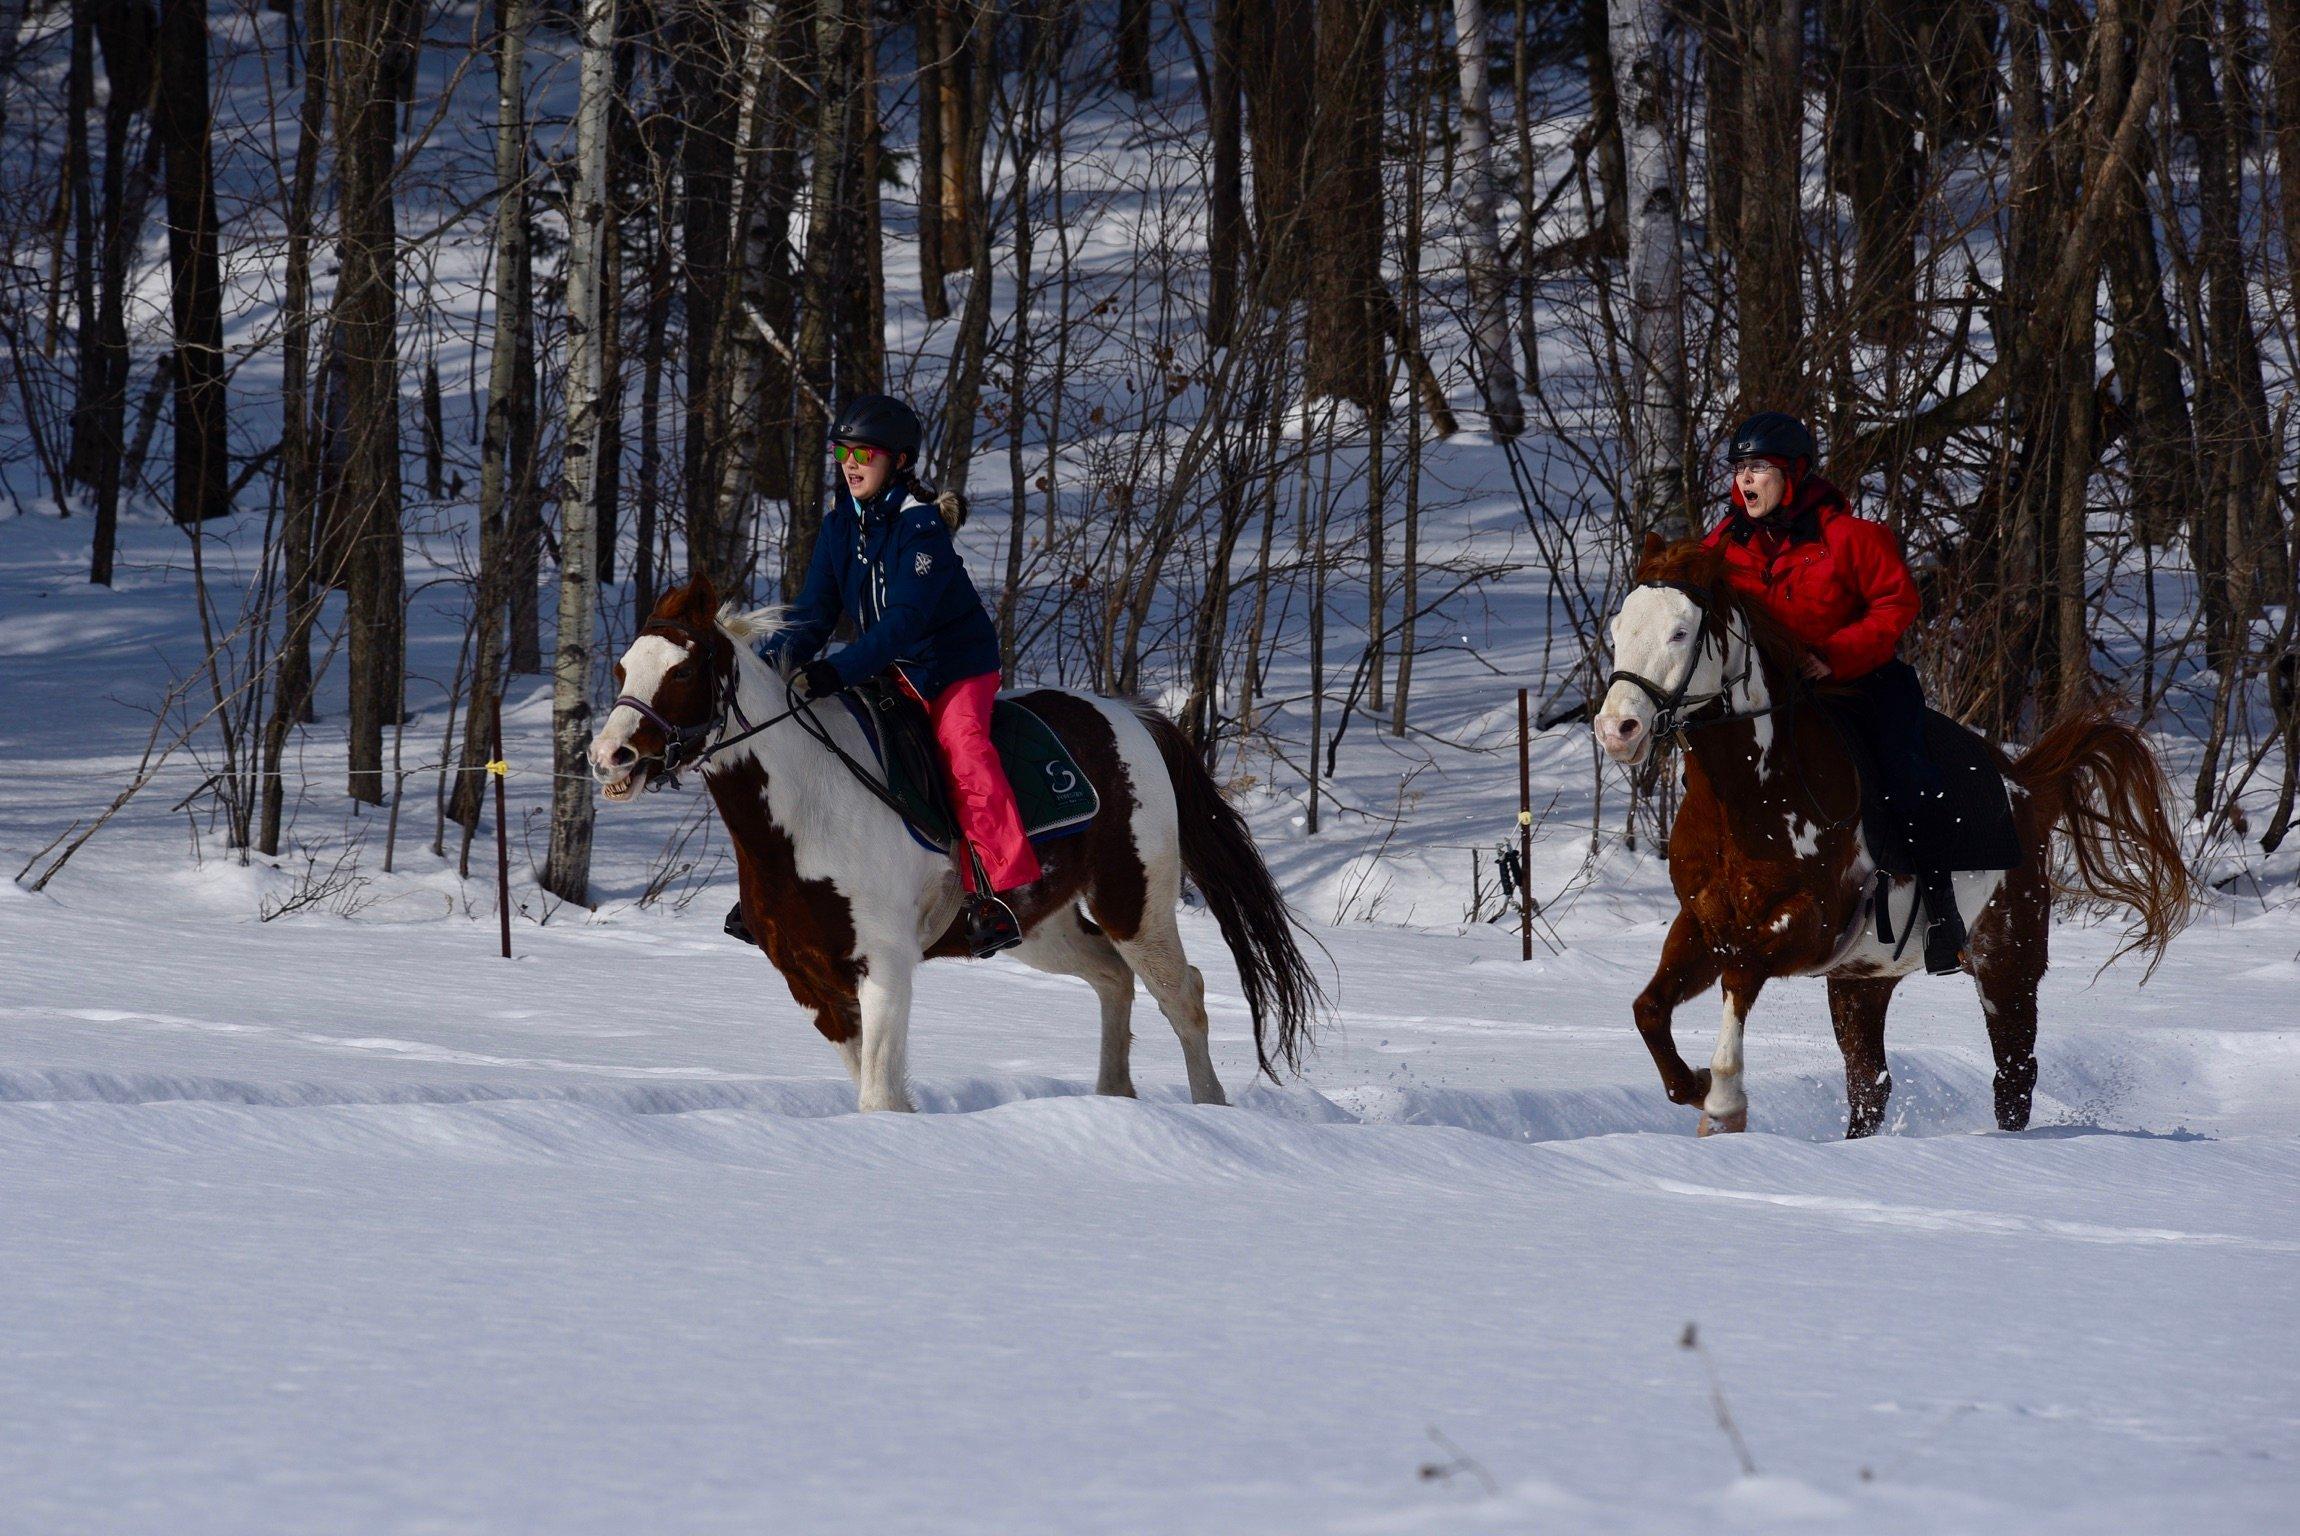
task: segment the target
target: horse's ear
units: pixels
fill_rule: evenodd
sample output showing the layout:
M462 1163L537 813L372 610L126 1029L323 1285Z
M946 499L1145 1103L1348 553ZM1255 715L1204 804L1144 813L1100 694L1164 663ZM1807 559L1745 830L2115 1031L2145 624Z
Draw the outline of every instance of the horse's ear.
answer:
M1667 542L1658 532L1649 530L1644 537L1639 562L1641 567L1652 563L1667 549Z
M685 583L665 590L659 598L650 617L686 623L700 631L708 631L719 609L719 599L714 585L706 574L695 572Z

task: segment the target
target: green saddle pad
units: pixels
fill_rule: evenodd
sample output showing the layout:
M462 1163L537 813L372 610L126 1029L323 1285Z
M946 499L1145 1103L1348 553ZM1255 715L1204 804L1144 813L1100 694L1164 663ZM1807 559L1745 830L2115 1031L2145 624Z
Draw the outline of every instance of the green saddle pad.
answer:
M1020 703L1001 698L994 705L990 735L1016 799L1025 834L1034 841L1050 840L1082 831L1099 811L1099 795L1064 743L1040 717ZM876 684L843 695L864 727L914 839L938 851L948 852L958 837L939 750L923 710L896 689Z

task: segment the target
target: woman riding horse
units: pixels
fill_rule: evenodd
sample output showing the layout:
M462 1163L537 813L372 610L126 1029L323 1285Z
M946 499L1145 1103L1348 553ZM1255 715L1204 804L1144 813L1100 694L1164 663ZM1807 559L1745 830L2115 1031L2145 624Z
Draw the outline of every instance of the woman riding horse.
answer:
M999 637L952 541L956 498L937 498L912 472L924 437L919 417L901 401L873 393L850 400L830 432L842 480L817 535L806 580L781 626L761 649L766 659L797 680L807 699L824 699L886 671L928 712L949 778L966 857L959 859L970 950L982 959L1021 943L1021 926L1004 895L1039 879L1041 870L989 731L1000 678ZM828 658L820 655L842 615L851 615L859 632L852 642Z
M1741 424L1730 442L1733 510L1704 541L1725 556L1727 580L1808 648L1807 674L1846 691L1830 698L1840 718L1863 738L1883 782L1884 802L1901 821L1929 919L1924 965L1931 975L1955 973L1967 940L1948 871L1939 864L1950 844L1947 805L1941 776L1927 749L1923 690L1915 670L1895 655L1900 641L1919 613L1920 599L1894 534L1885 525L1855 516L1841 491L1811 469L1818 450L1810 430L1787 413L1765 412Z

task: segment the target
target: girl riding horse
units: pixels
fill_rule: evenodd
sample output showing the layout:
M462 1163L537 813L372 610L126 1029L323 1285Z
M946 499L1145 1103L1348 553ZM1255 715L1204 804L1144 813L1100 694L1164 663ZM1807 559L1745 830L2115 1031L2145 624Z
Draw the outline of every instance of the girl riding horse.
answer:
M882 394L856 396L841 412L830 434L842 477L815 541L809 569L797 599L760 653L794 680L806 699L822 700L884 672L926 709L943 756L967 857L959 861L970 950L980 959L1021 943L1021 926L1004 896L1041 878L1040 863L1024 832L1016 801L990 737L991 716L1000 681L1000 637L954 546L957 498L938 499L913 473L924 435L920 420L906 404ZM851 617L858 632L852 642L827 657L821 654L841 616Z
M1919 614L1920 600L1895 536L1885 525L1855 516L1842 492L1811 469L1818 449L1808 428L1787 413L1765 412L1741 424L1730 442L1733 510L1704 540L1725 557L1727 580L1809 649L1807 675L1842 691L1830 699L1839 717L1863 738L1882 779L1885 805L1901 820L1929 919L1924 965L1931 975L1956 973L1967 939L1948 871L1939 864L1949 844L1948 812L1942 778L1927 749L1923 690L1915 670L1895 655L1900 640Z

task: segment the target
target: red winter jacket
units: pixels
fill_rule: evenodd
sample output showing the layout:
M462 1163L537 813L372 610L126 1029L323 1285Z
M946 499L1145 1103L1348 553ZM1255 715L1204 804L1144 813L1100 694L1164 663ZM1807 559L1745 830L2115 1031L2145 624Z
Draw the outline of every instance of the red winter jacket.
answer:
M1893 533L1882 524L1854 516L1843 495L1825 479L1809 473L1801 480L1791 503L1759 522L1744 515L1737 485L1732 493L1736 509L1704 541L1724 554L1731 584L1754 599L1828 666L1836 680L1851 681L1891 661L1901 637L1918 616L1921 601Z

